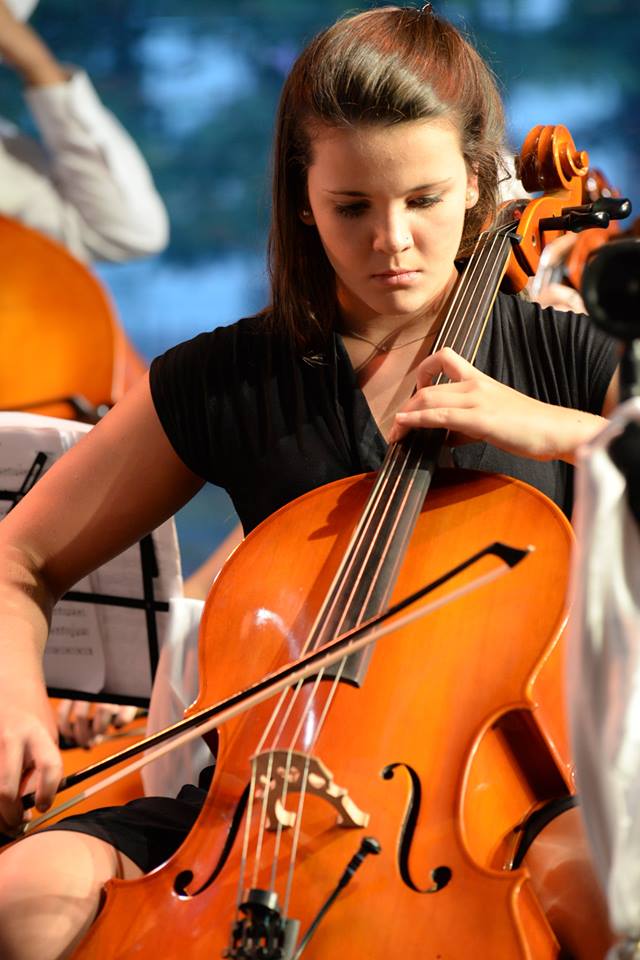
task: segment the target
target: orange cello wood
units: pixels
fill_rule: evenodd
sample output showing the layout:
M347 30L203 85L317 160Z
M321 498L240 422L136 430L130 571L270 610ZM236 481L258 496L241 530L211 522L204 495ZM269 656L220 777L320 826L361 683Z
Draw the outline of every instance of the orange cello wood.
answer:
M0 381L0 409L23 410L68 418L75 415L69 404L40 402L70 395L80 395L94 407L112 405L144 370L144 365L119 326L114 308L102 284L90 269L53 240L11 219L0 216L0 326L2 330L3 354Z
M572 538L566 518L536 490L506 478L457 472L437 482L418 521L392 597L396 601L496 539L536 551L497 582L378 642L361 689L341 683L312 754L326 763L336 782L371 819L364 830L338 827L335 810L323 800L309 797L304 810L289 915L300 919L303 932L333 888L365 833L381 841L382 855L369 857L324 919L304 954L311 960L341 955L357 960L381 957L480 958L543 960L560 956L559 946L536 899L526 869L508 872L495 858L507 832L550 797L570 793L571 773L563 726L541 680L557 649L564 627L567 570ZM253 682L299 654L371 488L371 476L340 481L307 494L265 521L235 552L215 583L206 605L201 636L201 692L196 707L211 703ZM216 881L197 897L181 899L172 888L181 870L193 872L192 891L206 883L221 853L237 802L250 777L249 762L273 707L269 702L220 730L218 769L199 822L176 855L163 867L138 881L108 883L105 909L74 956L75 960L150 956L212 958L228 947L237 893L241 836ZM424 793L408 864L416 885L430 887L432 869L444 865L453 870L450 884L434 894L413 892L401 879L396 851L410 796L410 780L403 767L386 781L380 772L392 763L410 764L419 778ZM510 750L519 738L545 736L552 746L539 765L513 755L516 773L501 783L501 749L487 748L503 718ZM266 832L262 870L244 886L268 887L274 836ZM312 689L306 685L287 722L282 742L288 743ZM292 841L292 830L284 831L276 885L284 887L286 854ZM319 703L301 728L308 737L322 708ZM496 564L485 560L465 580ZM319 701L325 701L330 684L323 682ZM513 796L512 783L518 778L521 789Z
M561 215L563 208L581 204L583 200L583 182L587 175L589 159L587 152L578 150L567 128L561 125L538 125L532 129L526 137L517 160L517 173L525 189L532 194L542 190L544 194L528 203L520 220L517 231L520 241L513 249L513 254L508 264L504 286L515 292L522 290L530 277L536 273L542 251L547 244L561 235L560 231L540 231L538 225L540 219Z

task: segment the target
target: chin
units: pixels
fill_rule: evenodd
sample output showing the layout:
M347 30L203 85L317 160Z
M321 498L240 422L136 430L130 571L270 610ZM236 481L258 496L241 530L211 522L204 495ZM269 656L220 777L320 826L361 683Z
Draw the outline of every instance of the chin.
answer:
M383 314L391 314L399 316L410 315L415 313L425 308L433 298L423 294L417 295L413 290L409 295L408 291L403 294L396 292L384 297L376 298L376 304L371 303L371 307L378 313Z

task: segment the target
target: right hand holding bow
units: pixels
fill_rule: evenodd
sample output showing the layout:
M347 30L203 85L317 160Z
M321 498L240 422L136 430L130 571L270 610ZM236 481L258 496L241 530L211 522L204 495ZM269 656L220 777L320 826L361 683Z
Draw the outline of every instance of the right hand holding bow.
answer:
M44 811L51 805L62 775L62 763L57 744L57 732L52 712L44 688L35 693L27 688L20 678L5 679L0 688L0 831L12 835L18 833L25 818L20 797L29 792L35 792L37 810Z

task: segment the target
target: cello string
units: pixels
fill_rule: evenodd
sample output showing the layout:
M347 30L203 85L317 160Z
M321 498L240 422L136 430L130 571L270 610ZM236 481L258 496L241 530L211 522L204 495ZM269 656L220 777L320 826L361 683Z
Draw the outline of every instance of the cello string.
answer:
M471 326L475 319L469 316L469 304L477 305L478 297L478 290L486 289L485 273L496 243L495 235L488 241L481 236L477 242L474 252L457 290L457 297L451 305L434 346L434 352L444 346L455 342L463 325Z
M455 289L454 296L447 309L446 315L431 352L441 349L458 317L462 317L459 322L464 322L465 318L464 312L461 313L461 303L475 283L477 288L481 282L477 276L478 272L482 273L487 255L491 250L496 231L485 231L476 238L473 250L463 273Z
M492 245L494 255L487 259L487 266L483 272L489 274L488 278L483 277L478 279L477 286L481 284L484 299L475 297L475 291L469 291L469 298L475 298L475 315L472 322L467 325L465 330L461 324L454 339L455 350L472 363L476 354L485 324L488 320L490 306L497 292L497 281L502 274L510 251L510 239L506 236L496 237ZM461 344L456 343L461 331L465 335ZM473 344L470 350L465 354L465 349L471 339Z
M312 735L304 745L304 773L300 783L298 803L294 824L294 839L289 855L289 865L287 891L284 900L286 916L297 847L308 780L309 765L313 751L316 745L335 692L338 687L347 660L346 656L339 662L337 671L328 693L320 719L314 726ZM307 724L307 720L315 704L314 700L321 680L326 672L322 670L316 677L316 681L302 712L296 729L292 735L288 746L280 800L284 808L286 805L289 789L291 765L296 743L301 734L302 727ZM274 881L281 847L283 825L279 822L274 845L274 856L272 866L272 889L275 885Z
M475 279L475 290L482 286L486 290L487 282L485 275L487 271L491 274L497 273L491 254L496 245L500 246L500 237L493 237L489 245L484 245L482 251L485 255L480 258L481 263L475 262L471 271L466 270L463 279L467 280L467 284L460 284L453 302L446 319L446 327L451 328L441 333L441 340L446 338L446 334L454 327L456 315L460 310L454 308L459 306L456 300L464 304L465 294L468 302L478 301L472 284ZM288 904L292 884L298 838L301 827L302 810L307 779L305 774L299 801L299 808L295 823L294 841L292 847L285 903ZM310 699L290 742L287 754L287 767L282 790L282 798L283 806L286 801L291 757L296 742L312 701ZM322 717L315 729L314 746L318 739L324 723L324 719L333 700L339 679L338 676L334 681L332 691L326 702ZM454 344L465 321L472 331L477 319L477 314L483 305L479 304L476 308L476 316L472 316L469 326L469 310L465 309L453 337ZM408 488L401 498L399 505L397 502L393 504L397 519L388 536L390 540L393 536L410 491ZM368 557L361 558L360 576L356 578L351 590L352 597L360 582L360 578L368 571ZM370 582L369 592L365 597L362 605L363 609L369 601L371 593L375 586L377 570ZM382 512L382 520L391 509L390 501L387 496L386 505ZM279 834L277 846L277 855L279 855L282 827L278 825ZM369 524L365 530L368 537L372 536ZM274 879L277 865L274 861L272 875ZM385 557L377 563L379 569ZM408 487L412 485L412 479L410 475ZM470 335L467 331L465 343ZM343 662L340 672L341 675L344 666ZM398 499L391 497L391 502ZM370 544L369 555L372 549ZM342 616L346 616L346 610ZM305 751L305 756L309 755Z
M485 294L487 290L492 291L498 274L505 268L499 255L508 252L510 245L509 235L514 229L515 223L510 223L495 231L490 241L483 244L474 269L469 273L468 267L463 277L469 276L469 282L459 286L461 300L467 300L463 310L458 310L459 304L452 305L434 348L434 352L444 345L454 345L464 325L466 324L466 334L461 346L457 348L457 352L461 353L470 336L479 332L477 325L477 314L490 306L478 297L478 290ZM458 327L451 340L445 342L457 320L453 312L454 305L459 316ZM474 306L476 315L469 320L469 301ZM490 276L486 278L487 269ZM435 382L442 382L439 378Z
M394 498L393 494L390 496L388 491L385 491L385 497L377 499L383 499L386 505L383 511L383 517L385 512L388 512L389 504ZM373 532L369 523L368 522L364 531L365 536L364 539L369 540L377 535ZM508 226L500 229L498 238L492 238L492 243L489 252L491 252L491 247L495 245L497 239L498 244L501 238L501 234L507 229L511 231L512 227L510 223ZM471 271L471 278L473 279L474 272L478 272L475 262ZM319 616L326 617L326 609L322 609ZM476 281L476 287L478 286L482 278L478 278ZM376 505L375 500L372 504L372 513ZM467 278L468 269L463 276L463 279ZM447 322L447 326L453 326L453 322ZM482 248L484 253L486 251L486 244ZM402 506L406 497L401 500L401 506ZM409 454L405 454L405 463ZM487 256L483 257L483 261L488 259ZM482 270L486 270L486 268L483 264ZM402 467L401 465L399 473L402 473ZM344 624L344 618L341 623L342 627ZM359 558L361 564L363 559ZM341 597L344 603L344 596ZM367 557L367 554L365 554L365 561ZM451 317L451 311L448 316ZM347 551L347 556L349 555L349 551ZM415 473L414 469L413 473ZM352 594L353 596L353 589Z
M282 691L274 708L260 740L251 762L251 773L249 797L246 810L243 832L242 850L239 869L238 896L237 907L242 902L244 887L244 880L246 873L254 807L254 802L256 789L257 767L257 757L262 753L264 742L278 714L289 694L291 689L287 688Z
M245 885L244 880L246 873L249 839L251 827L252 812L254 802L257 773L256 769L257 761L254 755L251 761L251 773L249 795L246 810L245 828L243 832L243 838L239 870L238 886L236 908L236 919L239 915L240 905L244 899L244 895Z
M256 841L254 856L254 863L251 887L256 889L258 885L258 876L262 855L262 851L266 826L267 813L273 769L274 755L274 751L268 751L267 773L263 781L263 791L258 833ZM256 754L254 758L253 769L255 778L257 765L260 755Z
M264 745L277 717L281 715L280 730L282 729L288 718L302 686L301 681L290 691L284 691L272 713L269 721L258 745L257 751L259 755L264 749ZM260 864L264 831L266 827L266 806L263 801L257 831L258 835L257 846L254 853L253 886L256 887L256 879ZM302 653L306 652L315 645L320 646L318 638L322 621L326 616L326 609L329 599L328 595L316 617L303 648ZM247 864L253 805L245 820L243 843L243 861ZM348 562L349 551L347 550L335 579L343 576L343 568ZM367 510L358 527L366 526L366 518ZM252 772L252 790L255 794L255 786ZM319 673L316 683L318 684L323 674ZM287 697L289 702L284 710L284 704ZM357 528L354 537L358 535Z
M318 741L326 720L327 715L336 695L347 660L343 658L336 673L319 720L315 725L311 744L305 744L305 766L299 794L297 811L293 829L293 836L289 856L289 864L286 889L284 900L284 913L287 915L292 889L303 814L304 804L306 798L310 757L309 747L313 749ZM293 735L289 748L288 759L291 755L313 701L310 697L305 710ZM345 605L341 622L338 627L338 634L343 626L350 609ZM283 787L283 798L286 799L289 777L285 776ZM352 589L352 595L358 585L357 580ZM362 612L355 622L362 618ZM271 877L275 876L275 867Z
M291 710L299 695L303 681L299 681L291 692L287 709L279 727L274 736L271 747L267 751L269 755L269 774L265 788L265 792L260 821L258 825L258 840L256 846L252 887L257 887L257 878L261 863L264 834L267 827L267 803L273 767L273 759L278 742L283 733L283 729L291 714ZM272 883L271 889L275 888L274 880L282 835L283 824L276 817L274 847L271 870ZM283 771L280 801L282 808L286 810L286 800L291 768L292 746L287 753L287 758ZM314 678L312 687L308 697L307 704L303 707L301 723L304 721L322 678L324 671L320 671Z
M500 239L492 238L489 250L483 245L480 263L475 262L471 265L470 280L467 280L469 268L464 273L452 305L448 312L441 332L440 341L445 340L455 326L456 314L461 314L453 339L453 343L466 322L468 329L476 323L477 318L473 315L469 325L469 311L464 302L466 287L471 288L466 300L477 301L476 292L481 283L485 289L488 281L483 276L487 271L487 263L490 273L495 273L491 253L496 244L500 245ZM389 540L391 540L399 522L401 513L411 493L411 488L417 472L417 468L408 473L406 492L400 498L399 502L392 496L386 495L381 522L386 521L386 515L393 509L396 513L396 520L389 535ZM364 602L365 606L376 587L376 580L380 569L387 557L383 554L379 562L378 567L370 581L369 590ZM366 562L368 558L366 554L362 561L359 580L371 572ZM369 529L366 533L370 539L369 556L373 551L375 546L374 539L376 535ZM464 306L465 310L459 311L460 304ZM472 284L475 279L475 290Z
M287 915L293 886L293 880L301 830L304 804L306 799L311 754L306 753L304 777L299 797L289 862L289 868L283 906L285 916ZM316 744L325 723L328 712L336 694L340 680L348 658L344 657L341 661L323 710L315 729L315 734L313 740L313 747Z
M441 343L454 325L456 314L460 314L458 328L453 337L454 344L466 319L468 325L469 318L466 310L460 312L459 304L464 302L466 294L467 302L475 300L472 282L475 278L475 290L479 289L487 268L486 264L491 258L487 256L480 257L480 264L473 255L472 260L476 260L471 270L467 269L462 279L467 281L458 285L453 301L441 330L436 341ZM403 457L398 456L399 445L393 445L391 455L385 458L385 465L388 469L382 471L378 478L381 482L375 496L369 498L361 520L356 529L353 539L355 548L364 538L368 539L371 534L370 524L368 514L375 513L377 504L383 499L384 487L388 486L387 479L395 474L395 486L397 490L398 481L404 472L401 464L399 470L393 471L393 466L398 467L397 460L402 459L407 462L409 455L407 451ZM308 716L314 696L310 696L290 743L287 753L287 759L283 779L283 785L281 801L284 808L286 802L291 764L292 751ZM302 809L306 792L307 773L305 771L299 802L299 813L296 817L295 836L292 850L286 899L288 903L290 894L302 813ZM304 649L308 648L314 642L318 644L322 633L322 629L317 629L324 620L326 624L327 607L335 609L339 597L344 605L345 598L338 589L331 604L323 604ZM272 753L268 765L269 774L265 787L254 874L256 878L261 856L264 830L266 822L266 799L269 787L270 775L272 768ZM316 726L312 747L317 742L329 708L334 698L340 678L336 677L332 685L332 691L327 699L320 723ZM415 466L409 476L409 480L406 491L401 497L400 504L394 504L397 519L389 535L390 540L397 527L402 509L407 500L416 472ZM351 562L353 566L356 550L346 550L341 566L345 569L339 569L333 582L344 580L344 575L349 569L349 558L352 558ZM276 743L280 737L300 689L300 684L289 698L289 705L281 722L280 727L274 739ZM279 853L283 826L278 820L277 824L276 853L272 866L272 886L276 885L274 881ZM377 575L372 578L369 592L365 599L363 606L369 601L373 586L386 555L383 550L383 555L379 561ZM377 524L378 529L390 511L388 496ZM360 575L356 580L351 589L352 597L367 566L366 562L360 565ZM473 317L467 331L463 344L463 349L472 333L477 317ZM489 253L493 249L498 241L498 236L494 235L489 246ZM322 675L317 676L314 693L320 681ZM371 554L371 546L365 556L366 561ZM281 706L280 703L272 718L272 722ZM481 308L481 304L476 306L476 316ZM343 607L343 624L347 608ZM338 674L344 671L344 660ZM392 495L391 502L398 499ZM308 758L304 765L307 771ZM495 272L490 265L489 272ZM495 233L501 235L503 229ZM482 287L486 289L486 280ZM484 245L482 251L487 249Z

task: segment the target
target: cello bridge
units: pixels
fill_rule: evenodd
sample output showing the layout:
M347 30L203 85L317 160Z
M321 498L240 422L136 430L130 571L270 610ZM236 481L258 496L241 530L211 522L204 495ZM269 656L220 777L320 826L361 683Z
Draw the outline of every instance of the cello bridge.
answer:
M337 825L346 828L363 828L369 823L369 814L361 810L349 796L347 789L336 785L331 772L320 759L297 751L273 750L264 752L253 758L255 785L254 798L262 801L266 812L266 825L269 830L292 827L296 820L296 813L286 809L287 796L304 792L322 798L337 811Z

